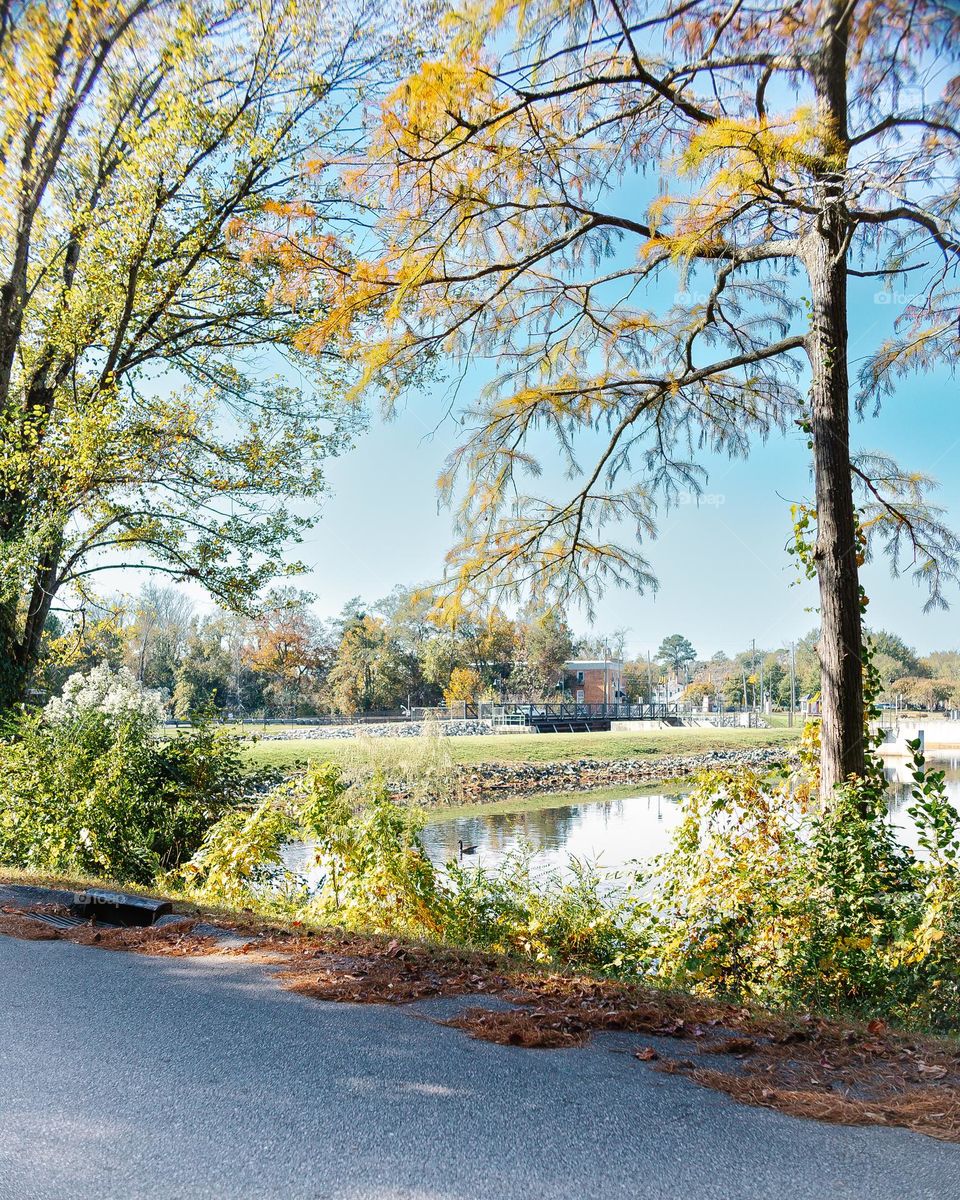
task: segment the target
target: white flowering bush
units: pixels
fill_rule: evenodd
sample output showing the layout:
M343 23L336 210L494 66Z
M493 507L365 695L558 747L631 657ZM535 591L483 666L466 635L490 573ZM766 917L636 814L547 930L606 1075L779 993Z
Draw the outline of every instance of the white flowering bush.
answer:
M144 688L126 667L115 671L107 664L100 664L86 673L79 672L70 676L64 684L61 695L50 700L44 710L44 719L48 724L57 725L74 722L89 714L100 714L114 721L125 720L136 720L152 727L160 723L164 717L164 702L159 692Z
M211 825L244 800L249 784L237 739L212 725L202 725L170 738L158 736L158 724L164 712L160 695L143 689L129 672L100 667L67 680L62 695L41 711L25 709L0 729L0 864L67 874L99 875L121 882L152 884L195 854Z

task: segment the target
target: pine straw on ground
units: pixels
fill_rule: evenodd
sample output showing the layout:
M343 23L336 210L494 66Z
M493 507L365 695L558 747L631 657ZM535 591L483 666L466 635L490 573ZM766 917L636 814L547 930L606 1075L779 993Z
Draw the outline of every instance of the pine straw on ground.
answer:
M484 995L501 996L510 991L511 983L502 958L398 941L384 937L364 936L337 930L325 930L309 936L287 935L275 931L251 940L229 953L253 958L278 968L276 975L286 989L317 1000L356 1003L406 1003L443 996Z
M949 1042L891 1031L882 1020L849 1024L807 1015L785 1016L641 986L522 968L499 957L329 929L311 933L273 929L253 920L222 928L248 938L241 947L223 948L215 938L193 932L197 921L189 919L156 928L101 929L90 925L63 930L31 920L24 911L0 910L0 934L83 944L154 955L238 954L272 969L283 987L318 1001L403 1004L440 997L476 997L477 1004L440 1023L482 1040L523 1048L576 1048L600 1031L635 1033L641 1040L632 1054L639 1062L726 1093L738 1102L768 1107L798 1117L851 1125L899 1126L946 1141L960 1142L960 1048ZM483 997L495 998L497 1006L483 1005Z
M665 1072L679 1074L725 1093L741 1103L766 1106L799 1117L843 1124L900 1126L944 1140L960 1142L960 1052L948 1043L895 1034L879 1020L862 1027L803 1017L791 1021L773 1015L654 993L619 994L615 984L610 992L558 978L544 997L542 988L532 987L528 1007L508 1012L471 1008L449 1022L474 1036L521 1046L581 1045L596 1030L621 1030L675 1040L675 1052L639 1045L634 1056ZM709 1063L697 1063L690 1052Z
M17 910L4 909L0 911L0 935L13 937L25 940L59 940L63 931L25 916Z
M194 929L198 922L194 919L186 919L155 927L106 927L90 923L74 927L62 928L37 920L35 914L47 913L64 915L65 910L56 906L37 906L28 910L5 908L0 911L0 934L28 940L59 940L111 950L129 951L154 956L190 956L214 953L219 949L215 937L195 933Z

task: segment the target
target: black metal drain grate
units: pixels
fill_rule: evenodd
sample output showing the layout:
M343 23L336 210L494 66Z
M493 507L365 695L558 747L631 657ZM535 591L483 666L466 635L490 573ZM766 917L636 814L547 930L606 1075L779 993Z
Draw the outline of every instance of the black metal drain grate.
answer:
M64 929L75 928L89 923L84 918L46 913L31 913L26 914L30 919L51 925L56 928Z

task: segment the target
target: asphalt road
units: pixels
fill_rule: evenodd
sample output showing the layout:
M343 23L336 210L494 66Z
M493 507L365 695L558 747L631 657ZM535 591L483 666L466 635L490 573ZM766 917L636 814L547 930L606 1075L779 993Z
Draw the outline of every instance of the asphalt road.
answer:
M341 1200L816 1200L952 1200L960 1195L960 1149L902 1131L828 1126L737 1105L724 1096L650 1069L622 1052L638 1039L606 1036L584 1050L528 1051L479 1043L414 1015L440 1011L437 1004L410 1009L315 1003L284 992L255 965L225 959L153 959L53 942L23 942L0 937L0 1199L5 1200L195 1200L200 1197Z

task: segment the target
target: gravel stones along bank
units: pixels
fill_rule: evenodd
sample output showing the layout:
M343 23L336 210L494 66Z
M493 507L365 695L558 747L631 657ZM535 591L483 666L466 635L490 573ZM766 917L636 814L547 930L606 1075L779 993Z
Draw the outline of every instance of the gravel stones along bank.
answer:
M769 770L788 759L792 752L784 746L745 750L718 750L688 755L668 755L642 759L606 760L589 758L563 762L541 763L488 763L459 769L458 785L465 801L472 802L502 798L503 794L530 794L551 792L584 791L626 784L659 782L689 776L700 771L740 767Z
M345 739L369 737L379 738L416 737L424 735L442 736L446 737L487 735L499 732L490 721L474 719L452 719L436 722L412 721L307 726L291 730L257 733L257 738L262 741Z

